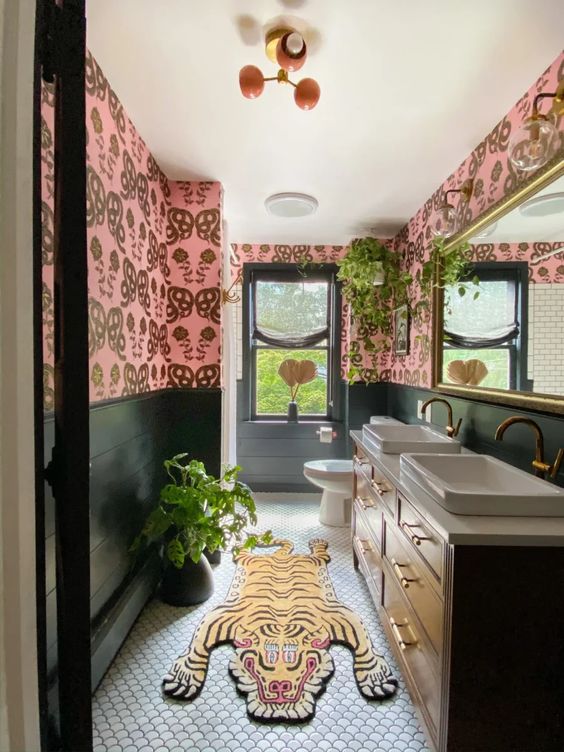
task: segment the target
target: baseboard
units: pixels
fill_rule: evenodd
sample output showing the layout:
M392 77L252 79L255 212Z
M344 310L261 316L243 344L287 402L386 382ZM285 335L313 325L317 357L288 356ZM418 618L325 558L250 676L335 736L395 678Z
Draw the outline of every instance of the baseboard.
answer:
M306 502L319 503L321 499L321 493L277 491L270 491L266 492L253 492L253 497L255 501L266 502L295 502L299 501Z

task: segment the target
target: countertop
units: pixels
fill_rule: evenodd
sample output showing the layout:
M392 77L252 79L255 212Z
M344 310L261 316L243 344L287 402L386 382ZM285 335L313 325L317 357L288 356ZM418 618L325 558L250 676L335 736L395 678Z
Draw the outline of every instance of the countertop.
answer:
M532 546L564 546L564 517L525 517L456 515L447 511L417 485L400 479L400 455L382 454L362 441L362 431L350 431L351 438L362 447L372 462L383 474L417 509L420 513L442 536L450 544L459 545Z

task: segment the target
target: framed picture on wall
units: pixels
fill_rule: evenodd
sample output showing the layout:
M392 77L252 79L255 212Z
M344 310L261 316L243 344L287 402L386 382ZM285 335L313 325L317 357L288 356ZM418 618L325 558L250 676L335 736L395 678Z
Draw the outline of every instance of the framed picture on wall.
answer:
M404 305L394 310L393 350L396 355L407 355L409 351L409 313L407 305Z

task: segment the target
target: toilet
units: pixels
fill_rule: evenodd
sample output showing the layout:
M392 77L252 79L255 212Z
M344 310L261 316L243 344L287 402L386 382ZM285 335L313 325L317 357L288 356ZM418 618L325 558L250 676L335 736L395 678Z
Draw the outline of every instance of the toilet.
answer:
M328 459L304 462L304 476L314 485L323 489L319 515L320 522L325 525L339 527L345 527L350 526L351 518L351 504L353 473L353 464L351 460Z

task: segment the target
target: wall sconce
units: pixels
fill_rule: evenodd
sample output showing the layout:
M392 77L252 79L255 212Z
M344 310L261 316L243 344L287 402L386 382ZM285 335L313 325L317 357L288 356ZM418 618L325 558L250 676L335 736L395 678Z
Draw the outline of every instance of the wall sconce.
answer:
M452 236L458 229L458 217L459 213L456 207L448 201L448 194L452 193L456 193L460 194L460 202L468 202L472 196L473 186L473 180L468 178L459 189L450 189L445 192L443 202L436 212L430 226L433 234L438 237L446 238Z
M554 123L549 118L556 118L564 114L564 78L558 85L556 92L541 92L535 96L530 117L526 118L512 135L509 144L509 157L511 162L515 167L524 171L534 170L546 164L559 148L560 135ZM554 99L548 116L539 112L539 103L546 98Z
M307 60L307 47L304 39L297 31L290 29L275 29L267 34L265 41L265 51L267 56L272 62L277 63L280 67L276 76L264 77L261 71L258 67L251 65L244 66L239 73L239 81L241 92L246 98L255 99L263 93L265 81L276 81L280 84L288 84L294 87L294 99L297 106L304 110L312 110L318 102L320 97L320 88L317 82L311 78L304 78L296 84L289 79L288 72L293 72L299 70Z
M242 283L242 271L240 270L237 275L237 276L230 286L230 287L226 289L222 288L221 293L221 300L222 304L231 303L238 303L241 299L240 295L234 292L233 293L233 288Z

